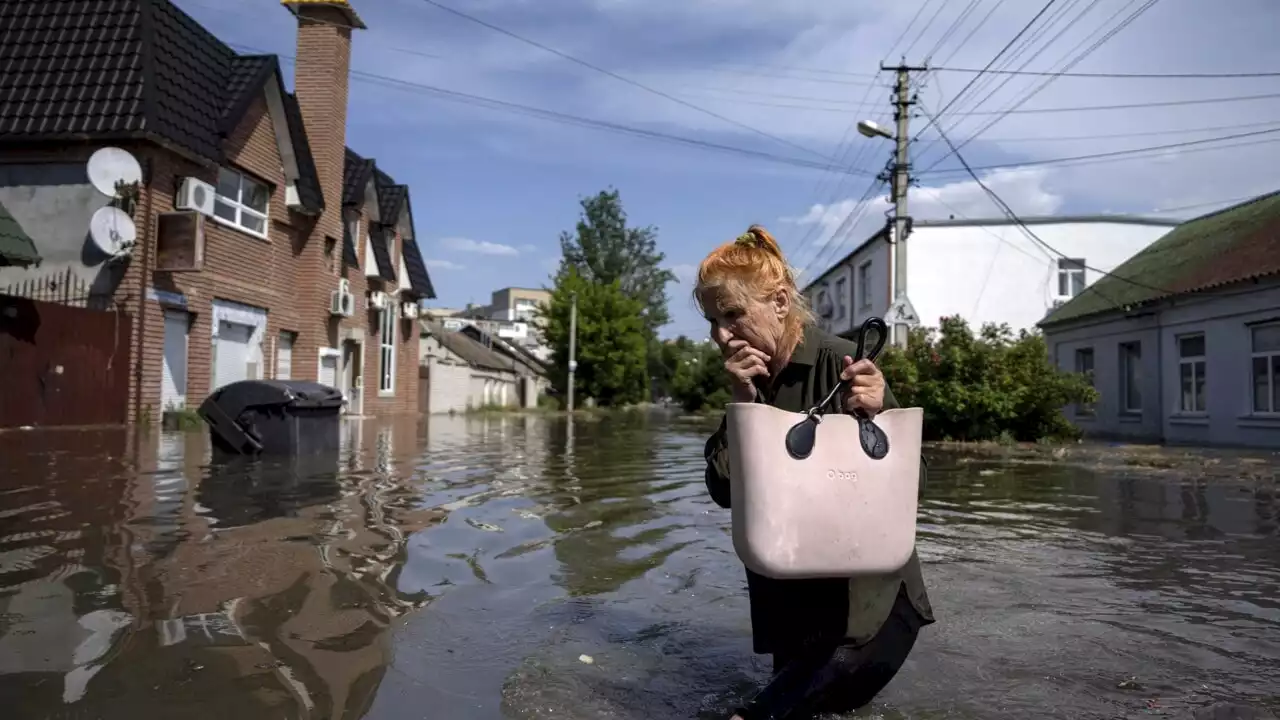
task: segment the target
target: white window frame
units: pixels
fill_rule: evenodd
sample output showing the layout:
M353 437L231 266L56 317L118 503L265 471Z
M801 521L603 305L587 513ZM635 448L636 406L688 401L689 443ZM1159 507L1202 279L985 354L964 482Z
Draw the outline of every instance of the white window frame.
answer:
M215 213L212 218L217 223L263 240L268 239L270 206L272 193L269 185L233 168L220 167L218 181L215 185ZM266 211L259 211L242 203L245 194L244 189L246 182L260 186L267 192ZM217 193L222 184L222 172L236 176L238 183L238 195L235 199ZM229 206L235 211L235 221L217 216L216 211L218 203ZM262 230L258 231L243 224L242 219L246 215L262 219Z
M1177 383L1179 400L1178 402L1179 414L1186 415L1202 415L1207 413L1207 402L1204 397L1208 392L1207 379L1207 340L1204 333L1199 332L1176 336L1179 371ZM1195 339L1199 338L1204 345L1204 349L1200 355L1183 355L1183 341ZM1189 366L1191 370L1190 403L1188 408L1188 397L1184 394L1182 384L1183 368ZM1202 380L1204 385L1204 392L1197 391L1197 379Z
M872 303L870 281L871 276L872 260L867 260L860 265L858 269L858 275L859 309L865 310L871 307Z
M389 299L385 308L380 311L379 324L379 377L378 392L379 396L394 396L395 388L396 356L396 338L398 319L398 304Z
M1280 355L1280 349L1260 351L1256 350L1256 333L1260 330L1266 330L1276 328L1278 323L1267 323L1250 326L1250 344L1251 348L1249 382L1249 405L1252 415L1273 417L1280 416L1280 407L1275 404L1277 384L1280 384L1280 374L1275 372L1276 362L1274 358ZM1257 380L1255 374L1254 365L1257 359L1265 359L1267 378L1267 398L1270 409L1258 409L1256 401L1256 388Z
M1086 260L1082 258L1060 258L1057 262L1057 271L1056 275L1055 298L1061 300L1068 300L1080 294L1087 286ZM1072 280L1074 276L1079 276L1080 283L1079 292L1074 292L1072 286ZM1064 282L1066 286L1066 293L1062 290Z
M849 283L848 278L844 277L839 277L836 282L836 286L835 294L837 298L836 306L837 310L836 317L841 320L846 319L848 312L847 307L851 299L851 294L848 287Z
M1120 343L1117 347L1119 356L1120 374L1120 407L1122 415L1142 415L1142 406L1143 401L1141 384L1142 376L1141 370L1142 356L1141 343L1137 341ZM1138 396L1138 407L1129 406L1131 383L1136 382L1140 385L1136 389ZM1133 363L1134 377L1129 377L1130 363ZM1128 347L1136 349L1136 354L1130 355L1127 351Z
M1096 353L1093 347L1081 347L1074 350L1074 372L1087 376L1090 386L1096 388L1095 382L1096 372ZM1076 415L1090 417L1096 415L1096 409L1092 403L1079 403L1076 408ZM1082 358L1089 357L1089 366L1087 370L1083 366Z

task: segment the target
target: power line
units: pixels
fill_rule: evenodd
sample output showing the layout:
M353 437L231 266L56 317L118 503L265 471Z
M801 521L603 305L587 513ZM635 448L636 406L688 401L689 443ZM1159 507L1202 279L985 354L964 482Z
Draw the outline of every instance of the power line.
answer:
M1132 156L1134 155L1193 147L1213 143L1280 133L1280 128L1269 129L1205 139L1107 152L1064 157L977 166L971 169L985 171L1023 167L1063 164L1091 160ZM1243 143L1234 145L1202 149L1207 150L1225 149L1255 145L1261 143ZM952 168L932 172L926 171L919 174L943 174L961 171L958 169ZM939 133L945 141L946 137L939 129ZM966 164L964 170L970 167Z
M1227 79L1272 78L1280 77L1280 72L1234 72L1212 73L1111 73L1065 72L1017 70L986 70L985 74L1050 77L1133 79ZM935 72L979 73L984 71L973 68L965 68L936 66L931 68Z
M1010 112L1015 111L1046 88L1065 72L1071 71L1074 67L1109 41L1153 7L1160 0L1146 0L1143 4L1127 16L1119 23L1059 68L1053 76L1047 78L1022 98L1011 106L1002 114L996 116L957 147L963 147L969 144L1007 116ZM1099 29L1104 28L1114 19L1141 0L1132 0L1107 18ZM1065 54L1069 56L1096 34L1096 30ZM949 155L944 155L929 166L926 170L935 167Z
M1105 111L1212 104L1276 99L1280 97L1280 93L1208 98L1178 100L1092 106L1074 106L1005 110L1001 111L969 111L951 114L951 117L962 116L1002 116L1016 114L1045 114L1079 112Z
M826 160L831 159L815 150L769 133L739 121L704 108L675 96L649 86L627 77L506 29L433 0L420 0L439 9L559 57L591 70L696 111L784 145L798 149Z
M951 151L970 176L1007 217L1017 225L1021 231L1037 244L1063 259L1071 259L1064 253L1051 246L1030 229L1016 214L1000 196L990 189L970 165L945 133L940 128L939 133L943 141L950 147ZM1103 275L1115 278L1132 285L1164 294L1172 294L1169 290L1149 285L1080 263L1084 268ZM1117 307L1121 306L1095 289L1099 295Z
M413 91L436 96L444 100L505 111L562 123L616 132L704 149L730 153L797 167L866 176L873 173L833 166L830 162L813 161L727 145L575 115L424 84L357 70L350 70L352 78L408 91ZM253 47L237 44L230 45L252 52L276 55L286 61L297 62L294 56L266 52Z
M1058 0L1049 0L1040 10L987 64L984 69L989 69L1002 56L1054 5ZM950 109L960 97L973 86L976 81L982 76L981 72L972 78L943 108L938 114L940 116ZM931 117L929 122L920 132L922 133L934 124L935 120Z
M1180 135L1211 132L1221 132L1273 127L1280 125L1280 121L1272 121L1191 128L1150 130L1138 132L1080 135L1028 136L998 137L985 139L991 143L1013 143L1032 142L1037 143L1060 142L1077 142L1087 140L1100 140L1130 138L1141 138L1164 135Z

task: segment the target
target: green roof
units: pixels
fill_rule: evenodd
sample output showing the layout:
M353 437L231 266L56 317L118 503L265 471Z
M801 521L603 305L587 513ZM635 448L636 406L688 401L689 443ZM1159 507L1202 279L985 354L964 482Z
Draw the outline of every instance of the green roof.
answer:
M1167 298L1206 290L1233 283L1280 274L1280 195L1278 191L1185 222L1089 286L1080 294L1048 315L1039 325L1045 326L1116 310L1121 310Z
M4 205L0 202L0 266L21 266L38 265L41 259L36 251L34 243Z

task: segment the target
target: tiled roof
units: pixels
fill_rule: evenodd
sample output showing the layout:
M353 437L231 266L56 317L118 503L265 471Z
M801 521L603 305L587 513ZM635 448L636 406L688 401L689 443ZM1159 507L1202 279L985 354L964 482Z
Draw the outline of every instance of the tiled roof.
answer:
M375 224L369 228L369 234L372 242L369 244L372 248L378 275L381 279L394 282L399 278L389 252L386 234L391 231L384 226Z
M257 93L273 75L281 82L276 56L240 56L168 0L3 0L0 4L0 141L23 143L42 140L114 140L136 138L161 141L216 163L223 159L222 141L234 128ZM292 135L301 172L312 177L299 181L299 194L308 199L301 186L310 182L319 187L303 133Z
M469 336L461 332L445 330L438 323L423 320L422 325L429 335L437 339L443 347L453 353L472 366L487 369L513 372L515 368L513 363Z
M1040 325L1049 325L1122 308L1137 306L1171 297L1209 290L1231 284L1280 274L1280 195L1279 191L1183 223L1086 289L1047 317Z
M365 159L349 148L345 148L343 203L359 205L363 200L366 187L370 177L374 170L374 161Z
M395 281L399 276L387 250L383 233L398 223L402 214L407 213L412 227L412 215L408 186L397 184L391 176L379 169L373 159L366 159L347 147L344 164L344 204L359 205L363 203L365 189L370 179L374 179L381 227L377 225L370 228L374 256L379 278ZM412 233L403 239L402 248L405 269L410 281L410 293L424 299L434 299L436 295L420 249Z
M39 264L41 259L32 240L4 205L0 202L0 267L11 266L26 266Z

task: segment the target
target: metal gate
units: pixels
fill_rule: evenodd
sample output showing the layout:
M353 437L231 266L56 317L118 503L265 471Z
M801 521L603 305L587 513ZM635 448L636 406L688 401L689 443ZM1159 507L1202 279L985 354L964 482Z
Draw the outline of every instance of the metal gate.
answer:
M4 295L0 295L0 427L124 424L128 416L131 316L123 312L95 310Z

